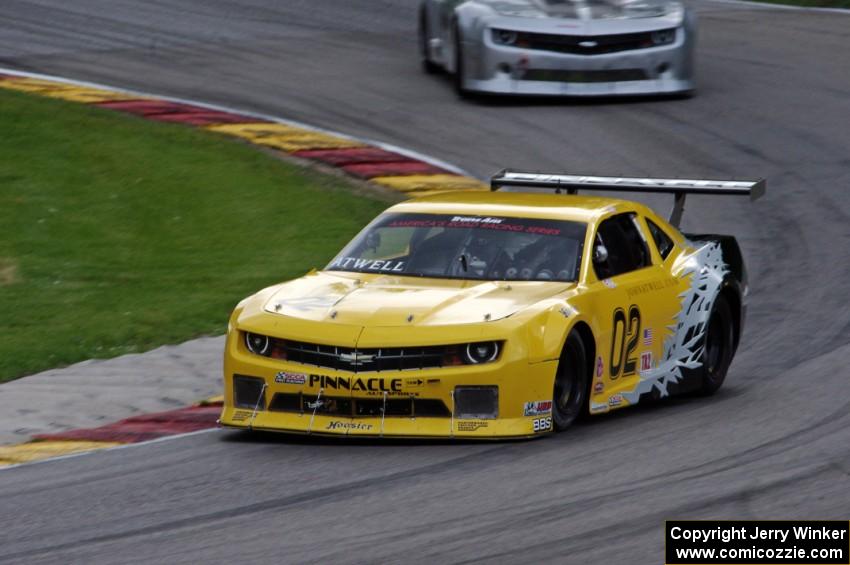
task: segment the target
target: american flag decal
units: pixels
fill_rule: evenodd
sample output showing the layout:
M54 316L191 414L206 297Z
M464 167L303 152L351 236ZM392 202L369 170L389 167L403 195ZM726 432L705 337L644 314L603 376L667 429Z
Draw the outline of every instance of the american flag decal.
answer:
M643 332L643 346L647 347L651 346L653 342L653 332L651 328L646 328Z

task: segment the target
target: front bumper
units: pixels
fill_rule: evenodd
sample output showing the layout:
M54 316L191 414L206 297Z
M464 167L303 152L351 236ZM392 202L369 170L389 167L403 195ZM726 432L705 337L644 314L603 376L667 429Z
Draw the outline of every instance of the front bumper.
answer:
M688 93L694 89L692 43L683 29L679 29L675 42L669 45L600 55L582 55L527 49L498 45L487 37L478 45L470 44L466 49L464 87L469 90L484 93L531 95L596 96L617 96Z
M525 404L551 400L557 361L529 363L524 352L505 348L499 360L493 363L414 370L355 373L293 363L252 355L236 337L239 332L231 332L225 352L225 390L221 424L231 428L344 437L453 438L489 439L530 437L551 431L551 413L528 413ZM455 410L454 393L457 387L498 387L498 408L494 418L464 418ZM264 392L256 408L244 402L238 407L234 392L234 375L263 379ZM376 407L386 407L385 400L397 406L411 402L413 413L398 414L398 410L387 410L383 418ZM446 408L439 416L431 408L425 416L415 414L416 406L433 406L440 403ZM331 404L337 406L332 413L323 413ZM359 415L361 405L371 407ZM315 406L315 401L324 399L324 405ZM548 417L550 426L541 422Z

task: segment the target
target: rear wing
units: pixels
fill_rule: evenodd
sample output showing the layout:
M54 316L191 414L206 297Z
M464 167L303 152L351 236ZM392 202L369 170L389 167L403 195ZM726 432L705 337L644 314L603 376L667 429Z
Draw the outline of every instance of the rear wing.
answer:
M762 179L754 181L736 181L611 177L527 172L504 169L491 178L491 192L505 187L544 188L553 189L558 194L565 190L569 194L576 194L579 190L588 191L605 191L643 193L666 193L674 195L674 204L669 223L678 228L684 209L686 194L701 194L749 196L750 200L755 201L766 193L766 180Z

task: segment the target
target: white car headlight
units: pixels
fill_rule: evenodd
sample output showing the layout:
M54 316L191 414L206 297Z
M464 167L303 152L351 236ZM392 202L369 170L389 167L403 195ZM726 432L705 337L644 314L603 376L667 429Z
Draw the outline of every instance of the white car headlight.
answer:
M494 42L501 45L514 45L517 41L518 36L517 32L509 30L499 29L492 29L492 37Z

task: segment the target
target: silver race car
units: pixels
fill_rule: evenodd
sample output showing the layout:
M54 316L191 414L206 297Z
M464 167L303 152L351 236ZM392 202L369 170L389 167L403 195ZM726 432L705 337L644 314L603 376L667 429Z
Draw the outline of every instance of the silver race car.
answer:
M659 94L688 94L693 90L695 19L693 12L681 3L673 0L422 0L419 17L420 46L423 68L430 73L444 70L453 75L456 89L462 96L471 92L508 94L597 96Z

